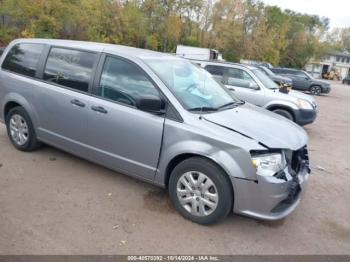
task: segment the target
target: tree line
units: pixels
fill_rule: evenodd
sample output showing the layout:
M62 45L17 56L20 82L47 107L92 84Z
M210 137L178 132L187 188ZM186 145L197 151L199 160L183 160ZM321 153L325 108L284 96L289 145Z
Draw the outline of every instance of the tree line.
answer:
M275 65L280 65L302 68L311 57L320 57L332 49L342 50L346 49L350 51L350 29L336 29L329 33L329 19L313 15L302 14L289 10L283 10L275 6L268 6L259 1L251 0L0 0L0 46L8 44L11 40L21 37L56 38L94 41L121 44L167 52L174 52L177 44L214 48L223 53L224 58L230 61L238 61L242 58L269 62Z

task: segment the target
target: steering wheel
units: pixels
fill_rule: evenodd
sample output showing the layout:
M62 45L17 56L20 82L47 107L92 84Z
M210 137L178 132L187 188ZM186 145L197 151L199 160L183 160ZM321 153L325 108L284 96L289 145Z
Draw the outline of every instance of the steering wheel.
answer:
M127 104L132 106L136 106L136 101L132 96L121 90L117 90L119 89L105 87L104 90L104 96L109 98L110 99L118 102Z
M136 106L136 102L134 98L130 95L126 93L122 92L120 92L120 98L119 96L118 101L124 103L134 106Z

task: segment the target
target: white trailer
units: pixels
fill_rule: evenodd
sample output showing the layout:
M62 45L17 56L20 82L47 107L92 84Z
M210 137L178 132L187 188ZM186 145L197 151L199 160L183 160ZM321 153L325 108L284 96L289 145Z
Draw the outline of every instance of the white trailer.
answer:
M205 60L223 60L221 55L218 50L206 48L192 47L191 46L177 45L176 54L178 56L180 56L188 59Z

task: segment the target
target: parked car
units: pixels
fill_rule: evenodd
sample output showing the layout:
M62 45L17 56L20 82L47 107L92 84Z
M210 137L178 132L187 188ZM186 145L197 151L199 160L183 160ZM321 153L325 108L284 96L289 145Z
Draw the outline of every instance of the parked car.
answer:
M281 87L284 88L282 87L292 88L293 84L292 80L290 78L281 76L276 74L273 72L268 68L264 66L257 66L257 68L261 69L263 73L267 75L269 77L277 84Z
M328 82L316 79L306 72L302 70L291 69L287 68L272 68L271 71L272 71L276 74L288 77L292 79L293 83L293 89L303 91L307 91L314 95L319 95L322 93L329 93L331 90L330 84Z
M343 79L342 82L344 84L346 84L350 85L350 75L349 75Z
M0 118L6 125L9 138L16 149L23 151L33 151L43 142L120 172L167 188L175 207L184 217L201 224L218 222L231 212L262 219L273 220L283 218L293 211L300 202L310 172L307 147L308 138L306 132L300 127L282 117L250 104L243 103L207 72L184 59L156 52L122 46L84 42L58 40L27 39L12 41L0 59Z
M244 65L225 62L199 61L194 62L198 64L212 74L215 78L221 82L239 98L243 100L278 114L300 125L304 125L312 123L316 119L317 113L317 105L314 98L310 96L297 91L292 90L287 93L280 91L278 85L267 76L259 69L253 66Z

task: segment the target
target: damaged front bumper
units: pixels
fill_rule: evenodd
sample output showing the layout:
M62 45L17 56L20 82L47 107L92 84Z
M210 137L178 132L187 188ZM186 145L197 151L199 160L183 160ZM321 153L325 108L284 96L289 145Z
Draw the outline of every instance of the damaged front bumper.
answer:
M264 220L276 220L284 218L292 212L298 205L305 191L310 172L308 159L300 159L298 151L294 152L295 158L291 154L289 163L287 167L274 176L268 177L258 176L256 181L247 180L233 177L231 179L234 190L234 213L240 214ZM300 150L307 155L306 147ZM298 162L297 164L292 163L292 157L294 162Z

